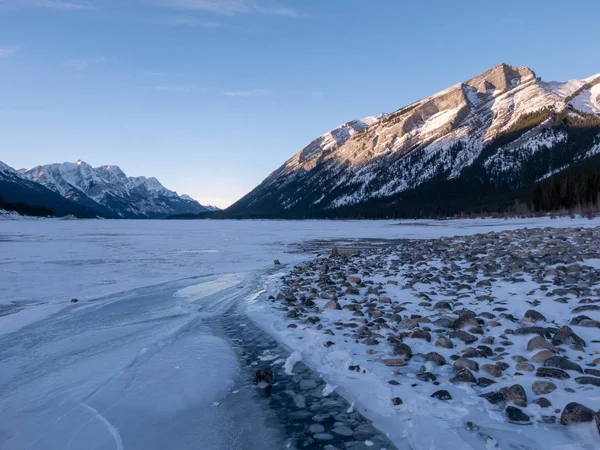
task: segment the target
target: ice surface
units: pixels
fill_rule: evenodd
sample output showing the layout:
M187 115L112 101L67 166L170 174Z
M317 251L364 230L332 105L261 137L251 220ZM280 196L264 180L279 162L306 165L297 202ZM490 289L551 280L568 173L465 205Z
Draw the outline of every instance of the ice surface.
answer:
M265 268L272 268L274 258L288 265L312 257L305 253L290 253L296 243L316 240L391 239L462 235L523 227L598 226L600 220L538 218L514 220L400 221L361 222L345 221L106 221L17 220L0 222L0 284L3 289L0 306L0 446L4 449L161 449L165 448L268 449L277 443L276 432L265 425L264 418L250 396L241 391L232 398L229 392L240 370L239 363L229 343L214 333L208 324L232 306L250 301L254 318L298 352L288 359L289 365L301 358L327 375L328 390L337 389L399 443L424 435L423 445L434 436L427 433L436 428L436 437L463 449L464 431L448 426L448 417L464 418L477 413L479 406L466 404L463 408L431 410L426 404L407 404L415 421L401 420L389 410L389 386L381 383L376 372L359 380L339 375L355 358L350 347L325 354L319 336L309 329L301 342L288 331L285 323L257 307ZM513 429L492 423L499 440L527 442L527 436L509 439Z

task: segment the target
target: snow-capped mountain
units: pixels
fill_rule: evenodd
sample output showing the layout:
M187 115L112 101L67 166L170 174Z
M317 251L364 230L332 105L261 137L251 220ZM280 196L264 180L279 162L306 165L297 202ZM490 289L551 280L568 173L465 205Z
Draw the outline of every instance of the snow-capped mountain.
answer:
M4 208L12 204L20 211L26 213L40 215L55 214L60 216L71 214L81 217L95 217L98 213L92 209L85 206L74 203L41 185L27 179L11 167L0 161L0 202Z
M189 196L179 196L176 192L166 189L156 178L136 177L128 177L118 166L108 165L95 168L81 160L75 163L60 163L45 165L19 171L22 176L43 186L78 204L95 209L101 215L109 217L132 218L160 218L175 214L198 213L209 210Z
M466 198L487 195L507 189L512 190L530 185L578 161L600 152L600 74L586 79L563 82L544 82L529 68L501 64L476 77L386 115L350 122L316 139L286 162L251 192L227 210L244 214L274 216L355 216L363 214L382 217L392 210L398 213L419 208L425 213L429 204L457 201L450 193Z

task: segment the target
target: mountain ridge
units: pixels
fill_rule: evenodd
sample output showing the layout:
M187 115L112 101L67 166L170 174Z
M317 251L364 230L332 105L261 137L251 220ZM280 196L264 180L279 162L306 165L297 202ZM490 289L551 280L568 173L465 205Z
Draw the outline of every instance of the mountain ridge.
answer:
M81 160L75 162L53 163L20 170L20 174L31 181L38 183L68 199L98 211L100 215L122 218L163 218L173 214L184 213L201 213L209 210L195 200L188 196L183 197L165 187L154 177L130 177L117 165L105 165L94 167Z
M252 191L226 210L230 214L246 216L293 217L353 217L352 207L359 211L365 203L379 202L392 209L402 202L402 195L432 182L461 180L473 188L494 186L498 189L518 189L573 163L597 153L600 139L600 74L581 80L562 82L544 82L528 67L515 67L503 63L465 81L388 114L384 114L339 141L322 146L316 145L335 132L326 133L295 154ZM591 138L584 129L595 133Z

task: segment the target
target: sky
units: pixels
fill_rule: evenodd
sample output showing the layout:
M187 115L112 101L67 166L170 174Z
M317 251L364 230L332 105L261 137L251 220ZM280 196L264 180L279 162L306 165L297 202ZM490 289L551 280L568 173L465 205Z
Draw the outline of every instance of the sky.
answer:
M203 203L226 207L250 191L281 164L315 138L349 120L389 112L472 77L500 63L529 67L546 81L585 78L600 72L600 4L599 0L482 2L473 0L81 0L0 0L0 160L18 169L56 162L83 160L95 166L117 164L130 176L156 176L166 187L192 196Z

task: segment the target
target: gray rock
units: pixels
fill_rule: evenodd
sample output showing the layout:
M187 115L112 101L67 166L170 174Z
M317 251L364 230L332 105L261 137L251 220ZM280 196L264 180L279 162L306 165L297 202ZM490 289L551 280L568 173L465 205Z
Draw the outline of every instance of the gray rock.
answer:
M450 394L447 390L438 390L431 395L432 398L436 398L440 400L452 400L452 398Z
M454 346L453 342L449 339L445 337L441 337L436 341L435 345L443 348L450 349L454 347Z
M571 370L576 371L580 373L584 373L582 367L564 357L560 356L554 356L549 358L544 362L544 366L557 368L565 370Z
M536 370L536 376L540 377L560 379L567 379L571 376L566 372L557 368L541 367Z
M445 365L446 361L444 357L438 353L436 352L430 352L424 356L427 361L431 361L438 365Z
M316 388L318 384L317 383L316 381L312 380L308 380L304 379L306 380L301 380L299 384L299 388L302 390L308 390Z
M354 433L352 429L346 426L337 426L332 430L334 434L347 437L353 436Z
M532 384L532 388L533 392L537 395L541 395L548 394L552 392L557 388L555 384L549 381L536 381Z
M394 344L393 350L394 356L404 356L406 360L407 359L410 359L413 355L411 347L404 343Z
M555 334L552 340L552 344L556 346L565 344L566 345L577 345L583 347L587 346L586 345L585 341L576 334L575 334L571 328L567 326L562 326Z
M450 379L450 382L455 383L475 383L476 379L472 373L472 372L465 368L462 368L456 375Z
M335 300L329 300L323 307L323 309L328 310L341 310L342 308L340 304Z
M547 408L551 406L551 402L547 399L544 397L540 397L536 399L531 402L538 405L542 408Z
M477 362L469 359L464 358L460 358L454 362L454 367L456 370L465 369L465 368L470 370L477 371L479 370L479 366Z
M544 338L545 337L540 336L536 336L529 341L527 346L527 350L531 351L541 349L545 349L550 351L554 353L558 353L558 349Z
M595 386L600 387L600 378L593 377L589 376L583 376L585 377L581 377L575 378L575 382L579 384L586 385L591 385Z
M498 366L490 364L485 364L481 366L481 369L489 374L494 377L501 377L502 375L502 371Z
M527 424L531 423L530 421L530 417L526 414L520 409L512 406L508 406L505 412L509 422L517 424Z
M547 359L553 356L553 353L549 350L541 350L541 351L535 354L531 359L535 362L543 364Z
M545 322L546 320L545 316L544 316L540 313L534 310L528 310L525 314L523 318L523 321L528 322Z
M313 435L313 438L320 441L328 441L333 439L333 435L332 435L328 433L318 433Z
M509 387L500 388L500 392L503 394L505 401L511 401L520 406L526 407L527 403L527 398L526 393L523 387L518 384L516 384Z
M579 423L590 422L594 420L595 416L595 412L585 406L575 402L573 402L566 405L561 414L560 423L563 425L570 425Z
M309 431L313 434L319 433L323 433L325 429L322 425L318 424L313 424L309 426Z
M535 371L535 367L533 364L526 362L521 362L516 365L516 370L522 372L531 372Z

